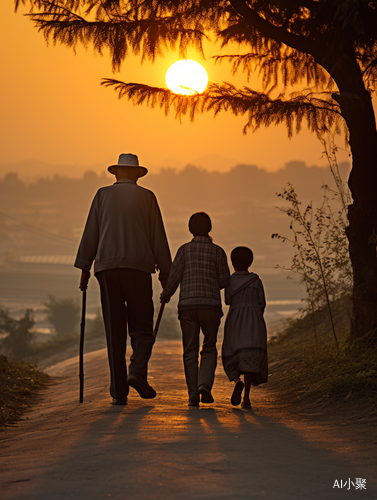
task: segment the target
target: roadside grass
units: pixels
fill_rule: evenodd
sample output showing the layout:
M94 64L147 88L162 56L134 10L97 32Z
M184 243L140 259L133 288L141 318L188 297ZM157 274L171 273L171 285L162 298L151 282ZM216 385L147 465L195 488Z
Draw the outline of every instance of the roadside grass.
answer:
M373 332L364 339L349 343L349 321L341 305L339 303L335 313L339 351L336 347L329 320L327 310L317 312L315 316L308 314L302 318L288 321L285 330L278 336L271 339L269 343L269 360L271 368L269 381L273 389L277 390L278 397L288 402L299 402L319 408L332 403L336 405L346 401L353 406L359 406L365 415L377 417L377 331ZM314 332L314 321L316 326L317 343Z
M32 403L36 395L37 391L46 385L50 377L46 374L38 370L36 366L24 361L13 361L0 353L0 429L15 422L21 415Z
M39 362L44 360L49 359L55 355L59 355L59 361L74 356L78 354L79 338L78 334L68 334L64 335L56 336L45 342L41 343L34 343L30 348L26 360L17 360L10 356L6 356L0 353L0 430L15 423L20 418L27 408L33 404L37 395L38 391L47 385L50 379L49 375L38 369ZM88 335L88 344L101 335Z

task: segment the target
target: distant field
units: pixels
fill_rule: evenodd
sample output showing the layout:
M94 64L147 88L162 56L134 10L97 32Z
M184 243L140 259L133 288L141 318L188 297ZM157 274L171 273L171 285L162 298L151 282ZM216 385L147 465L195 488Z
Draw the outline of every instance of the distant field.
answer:
M75 271L70 270L66 273L46 273L24 272L0 272L0 304L9 308L15 312L23 311L27 307L31 307L34 309L42 308L49 294L54 295L59 298L67 297L81 299L81 294L78 287L80 274L79 270ZM91 282L88 292L88 311L99 306L99 293L98 286L93 286Z
M34 267L34 272L0 272L0 305L9 308L12 314L16 316L23 314L26 308L31 308L35 310L37 323L43 323L43 304L50 293L59 298L75 298L81 302L81 293L78 286L80 271L68 266L52 267L46 266L46 272L40 272L39 268ZM300 301L302 294L299 286L291 280L287 280L285 275L270 269L260 269L259 273L265 287L267 302L265 317L267 322L271 323L295 313L300 306ZM99 288L96 278L92 277L88 291L87 311L89 315L95 314L100 305ZM159 296L161 288L156 276L154 276L154 292L155 308L157 309L159 301ZM175 314L178 294L177 292L168 307L168 314ZM29 269L33 271L32 265Z

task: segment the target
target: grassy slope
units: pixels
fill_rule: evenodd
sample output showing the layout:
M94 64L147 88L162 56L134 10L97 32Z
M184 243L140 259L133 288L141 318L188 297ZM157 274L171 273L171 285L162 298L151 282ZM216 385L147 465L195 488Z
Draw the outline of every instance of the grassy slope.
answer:
M49 379L48 375L38 370L36 366L23 361L10 361L7 357L0 354L0 429L16 421L33 401L37 391L46 384Z
M336 346L326 310L318 313L315 318L317 338L316 343L312 316L308 315L303 318L289 322L284 332L279 336L272 339L269 344L270 378L271 385L287 403L301 403L314 410L325 406L329 408L334 407L346 401L352 406L357 407L366 415L377 418L377 331L361 341L350 344L348 338L347 323L345 319L344 311L340 308L336 312L336 332L339 344L339 353Z

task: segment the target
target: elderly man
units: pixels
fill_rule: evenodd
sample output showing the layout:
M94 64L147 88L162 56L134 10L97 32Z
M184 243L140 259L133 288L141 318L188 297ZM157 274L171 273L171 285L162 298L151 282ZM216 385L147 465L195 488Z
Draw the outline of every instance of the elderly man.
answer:
M110 392L114 404L126 405L129 386L133 387L143 399L155 398L156 393L147 381L147 367L154 343L153 326L152 273L159 269L159 279L164 287L168 276L171 264L171 256L159 207L155 196L151 191L137 185L138 178L144 176L148 171L145 167L139 166L138 157L132 154L121 154L117 165L111 165L107 170L116 176L116 183L99 189L93 200L74 265L82 270L80 288L86 288L90 275L91 266L94 260L94 273L99 282L103 315L105 326L111 379ZM127 324L133 352L130 361L128 378L125 358L126 348Z

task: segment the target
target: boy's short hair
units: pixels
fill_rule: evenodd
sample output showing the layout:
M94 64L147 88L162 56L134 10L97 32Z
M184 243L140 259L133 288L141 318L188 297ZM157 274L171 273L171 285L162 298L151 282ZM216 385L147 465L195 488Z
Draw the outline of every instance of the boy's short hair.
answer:
M253 254L252 250L247 247L241 246L233 249L231 253L231 259L233 266L239 269L248 269L251 265L253 261Z
M202 212L197 212L190 217L188 225L190 233L196 236L207 236L210 231L211 231L212 227L211 219L206 213Z

